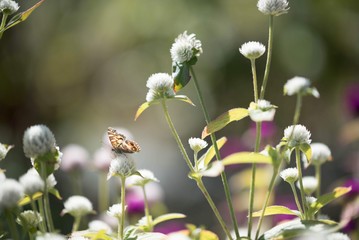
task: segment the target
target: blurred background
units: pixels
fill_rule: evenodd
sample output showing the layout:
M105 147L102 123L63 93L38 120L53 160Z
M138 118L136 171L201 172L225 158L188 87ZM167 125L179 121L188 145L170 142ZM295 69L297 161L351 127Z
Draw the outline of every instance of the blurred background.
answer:
M144 112L135 123L133 119L138 106L145 101L147 79L152 73L163 72L171 73L171 60L169 50L176 36L183 32L194 33L202 42L203 52L195 68L212 119L235 106L247 108L253 97L250 62L239 54L238 48L246 41L259 41L267 45L268 17L257 11L255 0L191 0L171 1L117 0L97 1L93 0L59 1L48 0L30 16L27 21L5 32L0 44L0 142L15 145L0 167L6 169L7 177L16 178L25 173L31 165L30 160L24 157L22 149L22 138L25 128L35 124L46 124L53 132L61 149L72 143L80 145L88 152L88 168L81 173L82 192L96 203L97 185L97 173L92 164L96 150L103 146L103 137L108 126L125 128L141 146L141 152L133 155L139 168L145 168L153 171L159 180L163 193L163 201L169 212L181 212L188 215L186 222L203 225L217 232L218 227L210 209L193 181L187 178L188 170L168 127L160 106L154 106ZM281 140L284 128L291 124L294 111L295 97L283 96L283 84L295 75L310 78L322 96L318 99L305 96L300 122L311 130L313 142L323 142L331 148L334 160L323 167L323 192L327 192L349 179L359 178L359 71L359 4L357 0L290 1L290 12L274 19L274 46L271 72L265 97L278 107L274 123L267 125L264 142L275 145ZM181 103L171 102L169 108L176 127L187 148L188 137L199 137L205 124L200 108ZM240 150L251 150L254 144L253 127L249 118L229 125L218 133L217 137L226 136L229 140L223 151L224 156ZM223 191L220 178L204 181L221 211L226 212ZM71 178L65 171L58 171L55 175L58 180L58 188L64 199L72 195ZM238 193L238 188L245 180L245 174L239 176L234 174L250 166L228 168L234 193ZM61 217L56 213L55 225L65 233L69 232L72 221L69 217ZM245 210L248 204L237 196L234 203L239 214L239 224L245 224ZM189 96L195 104L199 104L191 81L180 93ZM258 78L262 80L265 64L265 56L257 61ZM18 0L21 12L34 4L34 0ZM341 207L337 206L327 212L332 218L338 218ZM61 202L53 198L54 209L59 213L63 207ZM281 183L278 187L280 194L289 190L288 186ZM118 184L113 183L110 192L117 193ZM313 169L308 169L305 174L313 174Z

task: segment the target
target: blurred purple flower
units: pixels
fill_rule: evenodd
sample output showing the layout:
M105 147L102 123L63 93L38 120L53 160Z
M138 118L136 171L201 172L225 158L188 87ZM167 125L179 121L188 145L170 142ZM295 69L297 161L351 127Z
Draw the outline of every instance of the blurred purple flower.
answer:
M143 196L138 194L140 193L138 192L133 190L133 187L126 192L126 197L127 211L130 214L143 214L144 212L144 205L145 207Z
M89 154L87 150L83 147L79 145L75 144L70 144L63 148L62 153L63 151L62 161L60 167L63 171L67 171L80 170L84 169L87 165L89 158Z
M344 182L344 187L352 187L352 189L348 194L347 196L351 197L355 197L355 196L359 195L359 179L354 178L346 180L345 184Z
M348 110L352 115L354 117L359 117L359 83L353 83L347 87L345 94L345 103Z
M186 229L185 224L184 222L178 221L169 221L156 226L154 229L155 232L159 232L164 234L168 234L174 232L175 232Z

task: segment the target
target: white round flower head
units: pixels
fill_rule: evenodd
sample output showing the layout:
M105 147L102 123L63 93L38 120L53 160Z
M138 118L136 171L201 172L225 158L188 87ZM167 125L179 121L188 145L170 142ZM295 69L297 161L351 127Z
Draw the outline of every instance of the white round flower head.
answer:
M120 218L121 218L122 214L123 214L122 209L122 204L115 204L111 206L107 212L108 215L113 217ZM125 212L127 208L127 206L125 206Z
M203 149L207 147L208 143L206 141L199 138L195 138L191 137L192 138L189 138L188 142L192 150L196 153L197 153Z
M217 177L223 172L225 168L222 162L220 161L213 161L211 165L206 169L200 172L199 174L206 177Z
M37 228L37 227L41 221L42 223L42 218L40 214L31 210L27 210L20 213L20 217L17 218L16 221L19 224L27 228Z
M24 191L22 186L20 183L13 179L6 179L1 183L0 188L0 206L6 208L11 208L16 207L18 202L24 195Z
M170 50L172 61L179 64L190 61L193 57L198 57L203 53L201 41L197 39L196 38L195 34L192 34L188 35L186 30L185 32L179 35L175 40Z
M38 235L36 236L36 240L64 240L68 239L64 236L56 233L45 233L41 235Z
M93 159L93 163L95 168L102 171L108 171L112 158L112 152L110 149L104 148L103 147L95 151Z
M166 73L155 73L157 74L153 74L148 78L146 86L150 89L149 90L146 96L146 101L148 102L166 97L170 98L174 96L175 94L173 87L174 82L173 77Z
M127 177L132 175L136 169L134 161L132 158L124 154L120 154L116 153L114 155L115 157L111 162L110 164L109 171L107 178L108 179L112 177L113 176L122 176Z
M49 152L52 152L56 150L55 145L56 143L55 138L53 134L47 126L43 125L36 125L27 129L24 134L23 141L23 147L25 155L30 158L35 158L39 156L43 155Z
M77 195L75 195L70 197L65 201L64 206L64 208L62 212L62 214L66 214L67 213L75 217L79 217L84 216L90 213L94 213L92 203L85 197Z
M332 233L327 236L327 240L350 240L349 236L345 234L338 232L336 233Z
M302 92L306 89L309 88L311 83L309 79L302 77L300 77L296 76L286 82L284 86L284 94L290 96L295 95L293 94L298 94Z
M321 165L327 161L329 161L332 159L331 152L328 146L322 143L313 143L311 144L312 156L311 160L313 164Z
M259 0L257 4L258 10L263 13L267 15L279 16L279 15L287 13L289 9L288 6L288 1L286 0Z
M262 43L254 41L244 43L239 49L239 52L245 57L251 60L257 59L258 58L263 55L266 49L264 45Z
M272 104L268 101L261 99L259 99L257 103L252 102L249 107L248 109L249 113L249 115L252 121L257 122L268 121L272 121L274 117L276 110L274 105L270 105Z
M313 203L317 201L317 198L316 198L312 196L306 196L305 198L306 202L309 206Z
M141 174L141 176L137 175L133 175L126 179L126 185L131 186L143 186L151 182L159 182L159 180L155 177L153 172L149 170L145 169L141 169L137 171Z
M318 182L316 178L312 176L307 176L302 178L303 185L303 189L306 195L310 195L316 190L318 186ZM298 180L297 182L297 186L300 190L300 184Z
M288 146L290 147L294 147L298 146L302 144L310 144L311 142L311 138L310 140L311 134L305 126L301 125L291 125L284 130L284 136L288 141Z
M23 175L19 178L19 181L21 185L22 185L24 189L24 193L29 196L33 196L36 192L42 192L44 189L45 184L41 177L40 176L34 168L31 168Z
M88 151L83 147L79 145L75 144L70 144L62 149L63 154L61 163L60 168L65 171L70 171L74 170L83 169L87 166L89 155Z
M10 15L16 12L17 10L18 12L19 7L18 3L14 2L16 1L10 0L1 0L0 3L0 10L5 13L5 14Z
M289 168L282 170L280 173L280 177L285 181L289 183L295 183L293 182L297 181L299 173L298 174L298 169L296 168Z
M103 221L99 220L94 220L90 222L89 223L89 229L90 231L94 231L97 232L101 230L105 230L107 235L112 233L112 229L111 228L108 224Z
M46 181L48 189L54 188L54 187L57 183L56 179L55 178L54 174L50 174L47 178Z

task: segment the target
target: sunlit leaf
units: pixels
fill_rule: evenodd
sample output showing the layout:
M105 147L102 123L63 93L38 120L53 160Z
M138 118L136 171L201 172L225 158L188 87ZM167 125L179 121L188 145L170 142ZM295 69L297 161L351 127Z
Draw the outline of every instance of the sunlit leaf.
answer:
M29 196L26 196L22 198L18 203L19 206L23 206L31 203L31 200ZM33 194L32 199L35 200L39 199L43 194L42 192L35 192L37 193Z
M321 232L324 230L328 230L336 227L336 224L328 224L324 222L316 220L303 220L297 219L280 224L265 232L258 240L273 240L273 239L277 240L294 239L299 236L305 239L310 236L313 236L313 234Z
M202 139L203 139L211 134L220 130L230 123L234 121L238 121L248 116L248 110L244 108L233 108L235 109L231 109L226 112L222 114L214 120L212 121L203 129L202 134Z
M175 219L185 218L186 216L186 215L179 213L168 213L170 214L165 214L160 216L155 219L154 218L153 225L156 225L162 222Z
M308 144L301 144L300 146L300 150L305 154L308 164L310 164L312 155L312 151L310 145Z
M139 116L151 105L149 102L144 102L146 103L141 104L136 113L134 120L136 121Z
M338 187L334 189L333 192L325 194L319 197L318 198L315 202L311 204L308 211L310 215L314 215L319 210L326 205L336 199L342 196L351 191L352 188L350 187Z
M284 206L274 205L273 206L269 206L266 208L264 216L275 215L291 215L300 216L300 213L296 210L292 210ZM262 211L257 211L252 214L253 217L260 217L262 213Z
M54 196L59 200L62 200L62 198L58 190L54 188L50 188L52 189L49 189L49 193L50 193Z
M30 8L25 11L20 13L16 15L11 19L10 20L7 24L5 28L5 30L6 30L16 25L21 22L25 21L35 9L39 7L45 0L40 0L40 1Z
M208 165L215 155L215 150L213 144L206 152L206 153L202 155L200 159L197 161L201 162L203 161L205 166L207 166ZM223 137L216 141L219 150L220 149L221 149L224 144L226 143L227 139L226 137Z
M264 155L259 153L249 152L237 152L239 153L235 153L228 156L223 159L222 162L225 165L240 164L249 163L255 163L272 164L272 161L270 157Z
M188 97L184 95L176 95L172 98L169 98L169 100L171 99L178 100L191 104L193 106L195 106L193 102Z
M195 238L195 239L204 240L219 240L219 237L214 233L210 231L206 230L202 230L201 229L199 238ZM172 233L168 236L171 237L171 235L176 235L176 237L180 234L184 236L190 236L192 230L193 231L196 229L192 229L190 230L182 230L175 232Z
M114 239L106 234L106 230L101 230L97 232L92 232L84 234L83 235L83 236L92 240L110 240Z

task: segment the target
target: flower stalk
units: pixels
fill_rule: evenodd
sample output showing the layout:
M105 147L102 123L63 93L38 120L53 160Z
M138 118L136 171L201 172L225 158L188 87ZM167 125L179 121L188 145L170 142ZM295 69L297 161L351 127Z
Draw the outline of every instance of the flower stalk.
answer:
M109 200L109 190L107 180L107 174L102 172L101 171L99 178L99 187L98 192L99 210L100 212L104 212L108 208Z
M119 240L123 240L124 238L124 231L125 213L125 188L126 176L123 176L123 174L120 178L121 182L121 202L122 212L121 217L119 223L118 234L118 238Z
M43 203L45 219L46 219L47 227L49 232L53 232L54 231L54 227L52 218L50 205L49 198L48 186L47 181L46 162L41 161L41 178L43 179L44 183L44 184Z
M149 206L146 192L145 187L145 185L143 185L141 186L144 198L144 206L145 214L147 221L148 226L150 227L149 231L152 231L153 229L152 222L149 210Z
M306 203L305 198L305 194L303 185L302 174L301 164L300 155L300 151L298 147L295 148L296 163L298 171L298 179L300 188L300 192L301 196L302 206L304 217L306 220L307 218Z
M225 171L222 171L221 176L222 183L224 188L227 204L229 208L230 214L232 221L235 234L237 239L240 239L240 235L238 229L238 225L237 220L233 206L228 182L227 177ZM203 96L200 89L195 73L193 67L190 67L190 70L193 77L193 80L195 87L200 103L205 119L207 126L210 122L210 118L206 107L204 101ZM216 137L214 133L211 133L210 136L215 152L216 157L219 162L222 159L220 155L219 149L217 143Z

